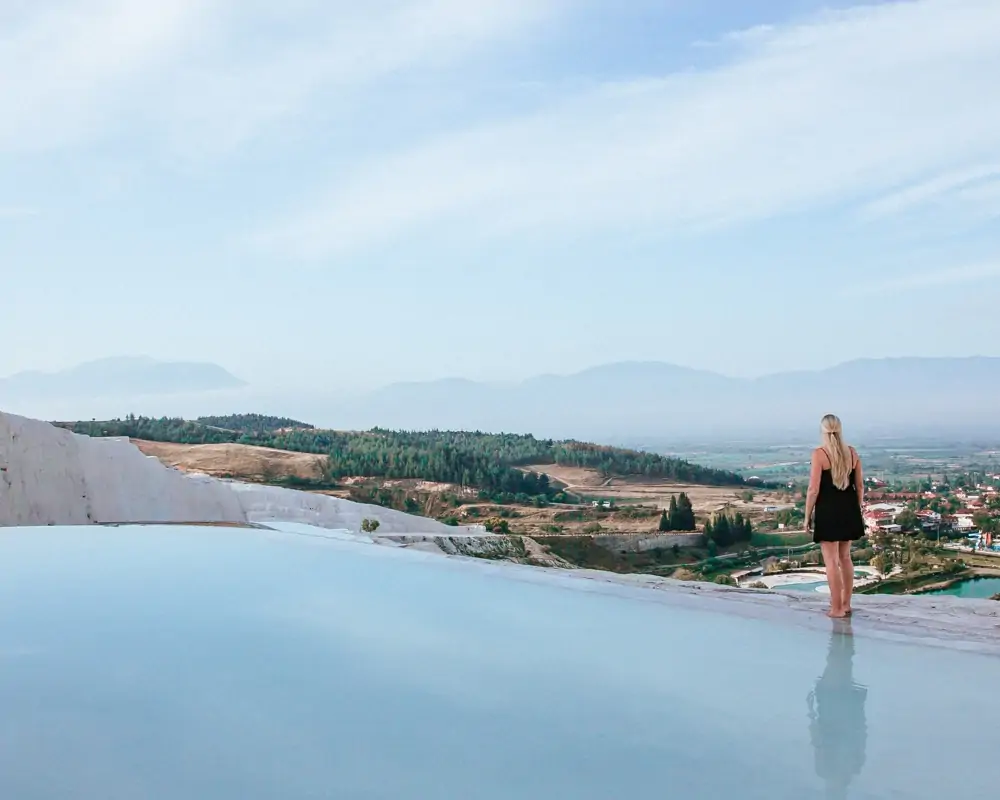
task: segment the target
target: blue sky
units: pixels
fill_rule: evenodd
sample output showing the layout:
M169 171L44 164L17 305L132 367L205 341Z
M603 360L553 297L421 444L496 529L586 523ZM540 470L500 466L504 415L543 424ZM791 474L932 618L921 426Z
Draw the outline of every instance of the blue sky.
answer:
M393 381L454 376L509 379L621 360L655 359L742 375L825 366L860 356L1000 354L1000 102L1000 4L994 0L920 0L866 4L730 0L285 0L173 0L156 4L120 0L0 1L0 268L3 280L0 375L114 355L217 361L261 388L356 389Z

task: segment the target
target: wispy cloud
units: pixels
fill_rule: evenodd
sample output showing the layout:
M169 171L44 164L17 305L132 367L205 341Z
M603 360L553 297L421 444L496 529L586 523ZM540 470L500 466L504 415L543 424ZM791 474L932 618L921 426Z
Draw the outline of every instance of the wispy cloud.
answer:
M40 214L40 210L36 208L27 206L0 206L0 220L5 219L12 219L36 216Z
M81 0L29 5L6 21L0 36L0 152L40 149L81 141L103 127L122 102L123 92L136 91L150 71L175 55L213 6L213 0L174 0L164 3L139 3L128 0Z
M846 293L853 295L888 294L923 289L945 287L989 281L1000 277L1000 261L967 265L924 272L917 272L886 280L878 280L857 284Z
M220 153L248 138L270 123L298 113L319 97L333 106L350 101L352 93L376 80L413 68L445 65L550 17L566 0L314 0L292 0L280 6L248 0L177 0L144 3L131 0L66 0L28 6L0 31L0 152L65 146L108 134L139 130L146 139L164 137L184 149Z
M969 168L946 172L929 180L921 181L890 193L870 203L862 209L863 216L873 220L904 213L925 210L930 207L955 206L977 206L991 214L1000 214L1000 163L985 163Z
M206 55L171 76L161 111L174 139L199 147L227 148L238 144L262 128L321 103L339 111L363 101L356 94L376 82L411 70L447 67L493 42L498 42L550 17L564 0L370 0L363 4L345 0L305 0L298 10L303 20L291 35L281 38L274 47L237 55L222 48L216 55Z
M756 28L746 35L727 37L729 59L713 69L605 85L569 96L543 112L461 132L360 166L352 177L317 193L266 236L269 246L301 256L320 257L427 230L487 235L539 227L552 234L608 229L669 230L712 227L847 202L862 202L898 187L960 169L981 170L1000 159L1000 104L990 102L1000 70L1000 4L990 0L913 0L824 13L799 24Z

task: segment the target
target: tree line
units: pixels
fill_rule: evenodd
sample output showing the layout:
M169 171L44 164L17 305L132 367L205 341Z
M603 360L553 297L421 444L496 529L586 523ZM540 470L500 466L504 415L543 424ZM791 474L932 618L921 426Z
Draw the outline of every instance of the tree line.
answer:
M479 489L485 498L564 500L559 488L542 469L526 470L527 466L563 465L598 469L603 475L641 476L712 485L741 485L744 480L735 473L712 469L681 460L643 452L571 441L545 440L526 435L455 431L395 431L377 428L364 432L323 430L286 418L247 414L224 417L203 417L196 421L131 416L108 421L85 421L62 424L75 432L92 436L115 436L187 444L234 443L328 455L327 473L331 480L351 476L435 481ZM679 506L678 526L690 523Z
M737 512L731 516L725 513L719 513L705 524L705 532L706 538L720 548L727 547L741 543L749 543L752 537L753 529L752 522L741 513Z
M705 485L734 486L745 485L745 479L733 472L706 467L680 459L646 452L573 441L551 443L551 457L554 463L565 466L572 466L596 469L604 476L638 476Z
M220 416L205 416L197 418L196 424L244 433L259 434L266 434L288 429L303 429L314 430L313 425L285 417L249 413Z

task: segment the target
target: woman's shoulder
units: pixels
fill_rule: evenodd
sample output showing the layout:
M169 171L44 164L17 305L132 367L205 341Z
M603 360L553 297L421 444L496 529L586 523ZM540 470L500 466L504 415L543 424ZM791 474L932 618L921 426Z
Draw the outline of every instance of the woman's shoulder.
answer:
M822 465L829 466L829 458L825 449L821 446L820 446L813 449L812 456L813 461L817 461Z

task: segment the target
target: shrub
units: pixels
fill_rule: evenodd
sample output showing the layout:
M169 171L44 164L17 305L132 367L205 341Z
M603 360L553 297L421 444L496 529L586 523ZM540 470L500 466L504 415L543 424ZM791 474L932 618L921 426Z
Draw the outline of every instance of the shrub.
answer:
M714 583L721 585L732 586L738 585L735 579L728 575L723 574L718 576L714 579Z
M510 532L509 528L509 524L507 520L501 517L495 516L486 520L484 524L485 530L490 533L508 534Z
M583 531L585 534L592 535L597 534L603 531L603 527L598 522L593 522L584 527Z
M361 524L362 531L368 533L375 533L380 526L380 522L376 519L364 518Z

